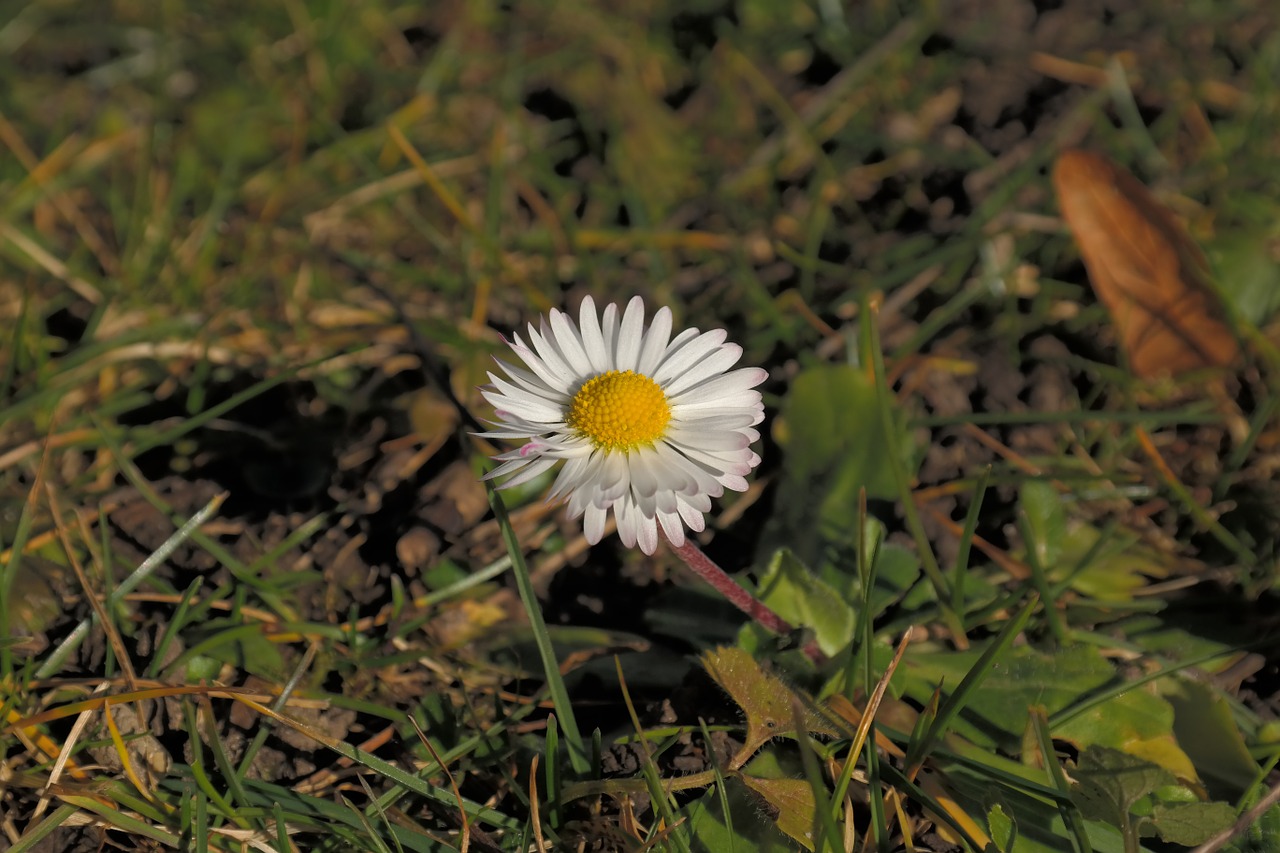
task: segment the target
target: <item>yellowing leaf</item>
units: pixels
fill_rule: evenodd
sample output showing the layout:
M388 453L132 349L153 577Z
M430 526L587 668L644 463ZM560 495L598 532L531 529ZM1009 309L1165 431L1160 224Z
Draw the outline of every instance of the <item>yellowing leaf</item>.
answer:
M1179 745L1173 734L1173 708L1166 700L1143 689L1132 689L1114 697L1054 728L1053 737L1069 742L1081 750L1093 746L1108 747L1152 763L1186 781L1198 781L1198 776L1194 765Z
M733 699L742 709L746 718L745 742L733 770L774 737L796 738L793 705L798 702L803 710L803 719L807 731L837 738L841 733L813 707L812 703L796 693L776 676L763 670L750 654L740 648L722 647L703 655L703 664L709 674Z
M767 803L769 813L777 827L808 850L814 850L813 835L816 807L812 788L807 781L800 779L768 779L742 774L738 778L753 792Z

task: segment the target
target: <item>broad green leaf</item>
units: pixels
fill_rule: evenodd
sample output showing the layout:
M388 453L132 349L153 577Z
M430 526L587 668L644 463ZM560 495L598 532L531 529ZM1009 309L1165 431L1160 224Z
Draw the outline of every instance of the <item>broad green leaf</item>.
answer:
M759 584L759 599L795 626L813 629L819 648L828 655L833 655L851 642L856 622L855 611L844 597L829 585L817 577L786 548L776 552Z
M1067 519L1061 497L1050 483L1040 480L1028 480L1022 486L1019 496L1020 509L1026 517L1030 541L1025 544L1034 550L1037 564L1050 574L1059 567L1058 563L1063 547L1067 526Z
M1227 802L1156 802L1148 819L1159 836L1165 841L1190 847L1201 844L1220 831L1231 825L1235 819L1235 809Z
M1234 808L1225 802L1199 802L1191 790L1177 784L1167 771L1149 762L1114 749L1092 746L1081 753L1079 765L1073 773L1072 798L1086 818L1119 826L1124 833L1158 836L1167 841L1188 846L1199 844L1234 821Z
M1264 325L1280 308L1280 265L1276 262L1273 237L1263 234L1235 233L1218 237L1208 249L1223 293L1237 314L1257 326Z
M725 787L730 815L726 816L722 805L720 792L712 788L685 808L691 849L697 853L756 853L789 853L794 850L794 844L771 822L759 818L759 805L749 791L735 779L728 779Z
M987 819L991 839L999 853L1011 853L1017 838L1017 826L1012 816L1007 813L1001 805L997 803L988 810Z
M856 543L859 491L865 487L869 499L897 498L897 487L884 449L889 446L880 420L874 383L867 372L839 365L808 368L796 377L774 425L774 437L787 453L769 537L775 544L791 546L805 564L818 567L828 560L827 549L848 550ZM905 455L911 452L910 441L899 441Z
M1030 705L1043 705L1051 715L1063 709L1083 695L1101 687L1115 677L1114 669L1094 646L1069 646L1049 655L1027 646L1012 648L997 662L961 713L956 728L980 746L1015 745L1024 731ZM980 657L983 649L977 647L963 652L907 652L903 666L911 677L905 681L905 691L918 702L925 704L937 685L944 684L944 692L956 686ZM961 725L964 720L971 721L973 725Z
M913 611L936 600L935 589L932 584L917 582L921 575L921 565L916 553L898 544L886 543L880 547L875 567L875 576L870 601L873 617L879 617L893 604L900 601L906 610Z
M971 759L974 763L963 765L947 762L944 757L937 759L940 769L946 771L941 781L956 804L974 815L987 815L989 827L991 810L997 806L1003 810L1017 831L1010 853L1061 853L1072 848L1066 839L1070 836L1058 808L1043 798L1026 793L1019 782L1021 770L1011 775L980 770L980 754L974 749ZM1128 853L1116 828L1096 822L1086 822L1086 830L1094 853ZM1037 774L1037 781L1043 780L1043 774Z
M1198 771L1212 789L1215 782L1227 787L1226 795L1234 798L1251 786L1259 770L1236 723L1232 710L1224 696L1204 684L1187 678L1163 678L1159 683L1163 697L1169 702L1174 713L1173 730L1178 742Z
M1123 828L1131 824L1133 806L1161 786L1174 784L1174 779L1168 772L1148 761L1111 748L1092 746L1081 753L1079 765L1073 773L1072 799L1087 819L1096 820Z
M1174 709L1164 698L1139 688L1129 690L1093 707L1054 729L1053 736L1066 741L1081 749L1092 746L1110 747L1154 763L1185 780L1194 781L1198 779L1194 764L1181 748L1173 733Z
M842 734L804 699L774 675L766 671L743 649L722 647L703 655L703 664L709 674L742 709L746 718L746 729L742 754L749 756L774 737L796 737L793 704L799 701L807 731L837 738Z
M1201 661L1199 668L1210 673L1217 673L1236 663L1243 654L1235 646L1248 643L1251 638L1247 626L1240 622L1231 623L1229 614L1219 609L1209 610L1200 603L1195 601L1176 607L1170 607L1158 615L1134 616L1121 622L1124 637L1142 649L1172 661L1194 658L1202 659L1221 650L1221 657Z
M1060 558L1060 573L1072 571L1071 587L1086 596L1103 601L1129 601L1134 592L1148 584L1150 578L1162 579L1169 575L1173 562L1171 557L1141 544L1131 533L1116 534L1100 546L1096 546L1102 533L1096 527L1080 521L1069 520L1067 526Z

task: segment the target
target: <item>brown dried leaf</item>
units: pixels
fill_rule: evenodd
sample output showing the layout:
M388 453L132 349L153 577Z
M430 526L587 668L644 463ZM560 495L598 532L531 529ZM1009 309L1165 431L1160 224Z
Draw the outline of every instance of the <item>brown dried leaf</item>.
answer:
M1240 353L1235 336L1223 321L1223 309L1209 282L1208 264L1202 252L1171 213L1133 175L1100 154L1071 149L1058 157L1052 175L1062 212L1081 251L1094 290L1110 312L1135 375L1146 380L1164 375L1175 377L1197 369L1228 366Z

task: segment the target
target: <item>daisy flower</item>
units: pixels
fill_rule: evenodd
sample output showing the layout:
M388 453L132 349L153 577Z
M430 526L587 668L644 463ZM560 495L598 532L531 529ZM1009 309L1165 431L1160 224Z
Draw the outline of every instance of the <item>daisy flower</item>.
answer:
M487 478L513 475L500 488L522 484L563 462L548 499L566 499L570 518L583 517L586 539L594 545L602 539L610 509L623 543L652 555L657 546L659 529L677 548L685 543L685 526L696 532L703 530L713 496L747 489L746 476L761 460L749 447L760 437L754 427L764 419L761 394L753 389L768 376L761 368L729 369L741 358L741 346L726 342L726 331L688 329L672 337L672 316L668 307L659 308L646 329L644 301L635 296L623 311L611 303L598 315L592 298L584 298L576 325L570 315L553 309L538 329L528 326L528 344L516 334L510 345L524 367L497 361L505 377L492 372L482 395L496 408L496 419L484 437L522 441L521 447L494 457L502 463Z

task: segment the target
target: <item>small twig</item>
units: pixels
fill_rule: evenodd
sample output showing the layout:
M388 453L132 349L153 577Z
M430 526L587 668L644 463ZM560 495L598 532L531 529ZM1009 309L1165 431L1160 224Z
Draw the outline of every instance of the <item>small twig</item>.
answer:
M759 624L776 634L787 636L796 629L791 624L737 583L716 563L709 557L687 536L682 545L669 544L674 552L692 571L709 584L728 601ZM824 663L828 658L811 640L803 648L804 655L816 664Z
M1271 788L1268 792L1256 805L1240 816L1233 825L1215 835L1198 847L1190 853L1215 853L1220 850L1228 843L1246 831L1272 806L1280 801L1280 783Z

